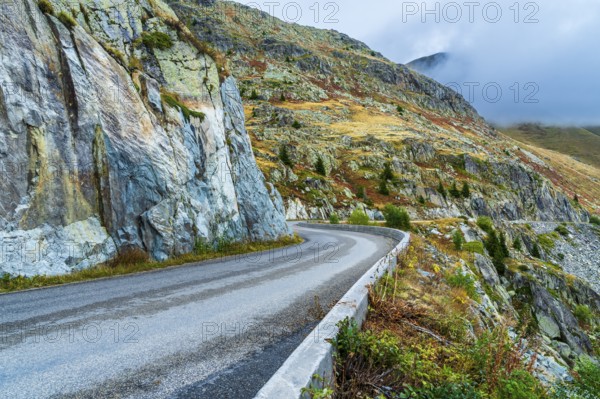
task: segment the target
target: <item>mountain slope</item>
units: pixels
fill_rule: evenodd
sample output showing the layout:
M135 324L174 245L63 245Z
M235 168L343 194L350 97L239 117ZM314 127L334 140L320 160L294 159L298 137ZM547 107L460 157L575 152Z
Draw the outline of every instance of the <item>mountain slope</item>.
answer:
M258 11L235 3L216 1L198 5L186 2L172 2L171 7L201 40L209 41L228 54L230 70L239 80L245 102L249 132L255 136L254 147L260 167L286 198L288 218L307 217L323 218L335 211L346 214L357 205L365 204L373 216L381 216L375 209L391 202L408 206L413 214L421 218L490 215L500 220L528 219L578 221L587 221L587 212L536 171L536 166L527 156L481 119L467 102L450 89L403 66L396 65L357 41L335 31L327 31L285 23ZM456 181L460 188L465 181L473 188L469 198L445 197L436 190L441 182L446 191ZM384 183L391 194L384 194L380 177L386 163L390 163L396 177ZM293 168L284 165L280 159L281 145L286 147ZM320 157L324 162L328 178L317 175L315 165ZM581 193L582 201L589 200Z
M426 74L435 68L443 66L448 60L450 56L448 53L441 52L419 58L407 63L407 67L408 67L420 73Z
M159 260L191 251L198 239L271 239L288 233L278 192L266 183L256 165L244 125L243 110L235 80L219 70L217 53L191 35L168 7L159 1L112 3L83 2L77 9L65 1L39 2L19 0L15 14L0 13L0 77L4 83L0 97L0 165L12 178L0 181L0 240L7 251L1 259L0 271L15 274L57 274L105 261L119 252L140 248Z
M577 128L544 126L533 124L524 124L518 126L502 129L503 133L519 141L562 153L600 169L600 136L584 128Z

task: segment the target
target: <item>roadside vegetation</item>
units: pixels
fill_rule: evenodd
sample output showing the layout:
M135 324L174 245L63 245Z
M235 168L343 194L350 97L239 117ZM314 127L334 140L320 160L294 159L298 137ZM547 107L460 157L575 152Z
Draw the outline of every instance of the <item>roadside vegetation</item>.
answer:
M488 234L483 243L465 243L463 235L452 220L437 228L448 233L443 235L423 236L429 228L419 222L413 228L414 232L408 251L399 257L399 266L371 288L369 294L369 313L362 329L350 318L339 323L340 333L331 342L334 348L335 380L331 383L317 379L314 387L304 391L312 398L351 399L543 399L600 399L600 365L582 355L571 367L573 381L552 386L542 384L535 374L536 354L542 345L534 321L503 315L497 323L491 323L480 312L484 295L490 295L495 302L492 287L485 285L473 268L471 251L483 254L489 248L502 254L502 264L511 265L510 259L505 258L502 235L487 218L481 218L476 224ZM595 316L588 306L580 305L573 310L581 325L591 326Z
M302 239L297 235L290 237L285 237L276 241L250 242L233 242L223 239L219 239L214 243L210 243L200 240L196 243L195 249L192 253L173 258L162 262L151 260L146 253L140 250L129 250L121 252L109 262L87 269L76 271L69 274L56 276L44 276L46 275L27 277L4 274L0 280L0 293L71 283L137 273L210 260L231 256L264 251L302 243Z
M385 221L385 227L408 231L412 229L410 217L405 208L399 207L388 203L383 209L382 213L383 213ZM375 221L371 221L366 212L359 208L356 208L350 215L347 221L348 224L366 226L370 225L375 226L380 226L382 223ZM331 216L329 220L330 224L339 224L340 220L338 215L334 213Z

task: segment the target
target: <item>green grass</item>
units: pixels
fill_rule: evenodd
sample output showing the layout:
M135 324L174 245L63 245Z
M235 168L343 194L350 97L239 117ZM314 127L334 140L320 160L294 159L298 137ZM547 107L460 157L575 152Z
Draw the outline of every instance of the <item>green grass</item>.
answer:
M600 128L592 128L594 132L582 128L572 127L552 127L527 124L502 130L508 136L516 140L539 147L555 151L572 156L584 162L596 167L600 167Z
M77 23L75 19L70 15L63 11L61 11L58 15L57 17L67 28L72 29L77 25Z
M173 46L173 42L168 34L161 32L144 32L142 35L142 42L149 48L156 48L161 50L165 50L170 48Z
M544 250L549 251L553 250L554 249L556 244L555 243L556 241L559 237L558 233L554 232L552 233L546 234L542 234L538 235L538 240L540 245Z
M38 2L38 6L41 11L45 14L54 15L54 9L51 3L47 0L41 0Z
M484 254L484 244L478 241L474 241L472 242L464 243L463 246L463 250L468 252L475 253L482 255Z
M144 252L137 250L123 252L114 259L105 264L63 275L55 276L39 276L25 277L21 276L11 277L6 273L0 280L0 292L10 292L34 288L52 286L130 274L154 270L191 263L205 261L230 256L263 251L301 243L303 240L298 236L286 237L276 241L253 242L231 243L220 239L215 246L203 245L200 241L197 245L194 252L167 260L162 262L150 260Z
M161 96L163 102L174 108L179 108L182 112L186 120L190 122L190 117L199 118L202 123L205 118L205 114L201 112L192 110L187 107L173 96L169 94L163 93Z

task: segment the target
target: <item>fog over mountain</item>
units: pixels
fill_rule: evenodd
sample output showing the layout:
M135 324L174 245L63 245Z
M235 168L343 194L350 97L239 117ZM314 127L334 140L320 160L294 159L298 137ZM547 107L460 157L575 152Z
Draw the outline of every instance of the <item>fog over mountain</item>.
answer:
M241 2L268 11L273 15L288 21L341 31L364 42L387 57L399 63L407 63L415 59L441 52L451 53L451 58L446 65L431 72L431 77L462 91L483 116L494 122L503 124L530 121L558 124L600 125L600 58L597 41L600 36L600 2L589 0L529 2L525 1L503 0L495 2L399 2L392 0L374 0L369 3L357 0L317 3L313 0L298 0L294 2Z

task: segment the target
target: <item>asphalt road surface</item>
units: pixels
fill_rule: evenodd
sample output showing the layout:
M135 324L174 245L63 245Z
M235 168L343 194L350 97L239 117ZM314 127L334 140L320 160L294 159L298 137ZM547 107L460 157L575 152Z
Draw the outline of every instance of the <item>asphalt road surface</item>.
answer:
M302 245L135 275L9 294L0 295L0 398L252 398L325 314L369 267L397 244L390 239L358 233L293 227L306 240Z

